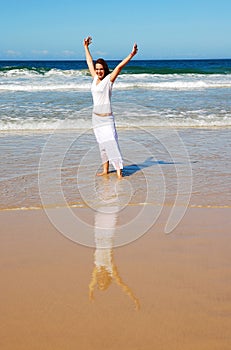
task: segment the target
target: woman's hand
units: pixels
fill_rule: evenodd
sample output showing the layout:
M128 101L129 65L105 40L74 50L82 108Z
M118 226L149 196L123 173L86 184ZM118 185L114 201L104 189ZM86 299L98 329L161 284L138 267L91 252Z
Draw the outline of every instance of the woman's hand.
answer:
M84 39L83 43L86 57L87 64L90 72L93 78L95 77L96 73L95 74L95 69L92 57L89 49L89 45L91 44L92 40L92 39L89 35L88 37Z
M87 47L92 43L92 39L89 35L85 40L84 38L84 46Z
M134 56L137 54L138 50L138 48L136 42L133 46L132 52L119 63L114 69L111 74L110 81L113 82L114 82L117 77L122 69L132 58Z
M138 50L138 49L136 42L133 46L133 48L131 54L133 56L135 56L137 54Z

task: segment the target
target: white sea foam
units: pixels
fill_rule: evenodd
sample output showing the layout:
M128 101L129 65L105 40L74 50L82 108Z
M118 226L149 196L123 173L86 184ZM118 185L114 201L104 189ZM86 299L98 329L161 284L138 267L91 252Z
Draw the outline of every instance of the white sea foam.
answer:
M114 84L113 103L113 109L116 119L117 126L122 128L171 126L182 127L202 127L231 126L231 103L230 99L231 75L217 74L210 75L194 74L121 74ZM85 70L68 70L52 69L41 73L32 69L14 69L0 73L0 96L1 100L0 111L0 131L29 130L52 130L57 128L66 130L71 129L86 129L91 128L91 110L92 100L90 90L92 80ZM123 90L127 90L124 95Z
M181 82L164 82L154 83L148 82L134 83L128 83L124 82L115 84L115 89L123 90L128 89L138 89L161 90L192 90L226 88L231 88L231 82L223 82L211 83L202 81L188 82ZM0 91L22 91L26 92L47 91L82 91L90 89L90 83L65 83L53 84L49 83L45 84L20 84L0 84Z
M61 77L59 76L68 77L74 77L83 76L87 75L87 70L62 70L54 68L47 71L46 71L42 69L40 70L23 68L19 69L16 68L14 69L0 71L0 77L9 78L33 78L41 76L44 77Z
M0 131L42 131L65 130L81 130L90 129L91 127L91 121L89 120L84 119L80 119L77 121L72 119L68 119L63 122L57 119L52 119L54 120L28 120L30 121L25 120L21 120L9 122L1 122L0 120Z
M0 91L19 91L26 92L47 91L63 91L84 90L89 90L90 88L90 84L88 83L76 84L78 83L68 83L50 84L52 83L42 84L23 84L16 83L18 84L1 84L0 87Z
M37 71L24 69L26 70L13 69L9 71L0 73L0 91L26 91L30 92L43 91L78 91L90 89L91 79L87 74L86 71L70 70L65 71L65 70L52 69L42 74L38 73ZM125 74L120 76L114 85L114 89L122 90L125 89L137 89L160 90L193 90L223 88L231 88L231 75L219 75L183 74L149 75L151 74Z
M208 111L204 110L182 111L182 112L171 110L158 111L145 109L137 105L133 105L133 109L129 108L125 110L124 105L120 106L119 105L114 109L114 113L116 120L117 128L128 128L130 129L138 127L144 128L155 127L227 127L231 127L231 113L224 111L220 111L220 113L208 113ZM91 119L91 109L87 109L80 112L64 113L63 111L62 119L56 116L50 116L49 118L38 116L37 118L27 117L3 118L0 122L0 131L42 131L65 130L91 130L92 126Z

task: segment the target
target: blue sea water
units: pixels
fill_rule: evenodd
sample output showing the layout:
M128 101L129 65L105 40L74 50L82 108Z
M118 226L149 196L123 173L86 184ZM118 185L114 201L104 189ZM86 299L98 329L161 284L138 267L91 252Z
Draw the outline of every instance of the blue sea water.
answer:
M230 207L231 170L230 166L231 126L231 60L176 60L146 61L133 60L123 69L113 86L112 105L119 134L119 140L125 164L122 196L120 201L133 205L141 204L147 201L147 179L151 179L152 184L148 191L151 204L160 206L161 200L169 204L174 203L175 198L179 198L183 205L188 205L186 198L190 195L190 206L211 206ZM85 61L0 61L0 209L25 208L41 207L39 175L47 185L45 194L48 205L58 206L59 202L55 196L57 192L57 180L55 176L61 174L61 188L68 205L81 206L94 202L99 203L98 195L93 198L92 182L99 196L103 197L101 179L92 178L100 166L99 153L91 127L92 101L90 89L92 80L87 69ZM47 166L41 170L41 157L46 156ZM115 186L115 177L111 176L109 188ZM119 61L108 61L111 70ZM51 148L45 148L50 139L53 143ZM58 170L55 175L54 169Z
M167 126L182 127L231 127L231 60L142 60L133 60L126 66L114 85L113 92L113 109L118 127L163 127ZM65 129L83 129L91 127L91 110L92 100L90 92L91 79L89 75L85 61L0 61L0 131L17 130L51 130L57 127ZM110 69L114 68L118 61L108 61Z

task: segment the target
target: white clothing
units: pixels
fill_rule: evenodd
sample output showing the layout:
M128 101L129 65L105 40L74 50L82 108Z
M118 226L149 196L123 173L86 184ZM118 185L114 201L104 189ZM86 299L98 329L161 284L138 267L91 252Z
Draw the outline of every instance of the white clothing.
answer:
M93 109L93 113L100 114L112 114L111 103L111 99L112 87L113 83L110 80L110 74L108 74L104 79L97 84L98 76L96 75L93 80L92 87L91 85L91 90L93 98L94 107Z
M94 106L93 109L92 122L95 135L97 141L99 145L100 152L102 161L103 164L109 161L113 166L116 170L123 168L123 163L121 153L119 147L117 133L116 131L114 117L112 113L111 104L111 98L112 86L113 84L110 80L110 73L97 85L96 83L98 78L97 75L94 78L91 89L92 93ZM96 114L110 114L106 116L100 116Z

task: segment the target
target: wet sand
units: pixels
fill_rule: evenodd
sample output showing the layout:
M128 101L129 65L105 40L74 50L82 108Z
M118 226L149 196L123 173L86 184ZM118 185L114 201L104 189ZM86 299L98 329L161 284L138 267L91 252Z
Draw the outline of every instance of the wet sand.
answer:
M42 210L32 210L6 211L0 213L1 221L0 250L1 282L0 317L1 321L0 336L0 347L5 350L48 349L62 350L67 349L151 350L155 349L216 350L229 350L231 346L231 265L230 252L231 244L230 225L231 209L199 208L189 208L181 222L170 235L164 234L164 227L169 208L165 208L157 222L145 235L132 243L112 250L114 262L122 285L112 283L106 291L94 290L95 301L91 302L88 296L88 289L94 267L94 248L85 247L68 240L53 227ZM131 294L139 300L140 307L137 311ZM130 296L122 286L127 285L130 291ZM77 209L82 211L88 217L88 209Z

